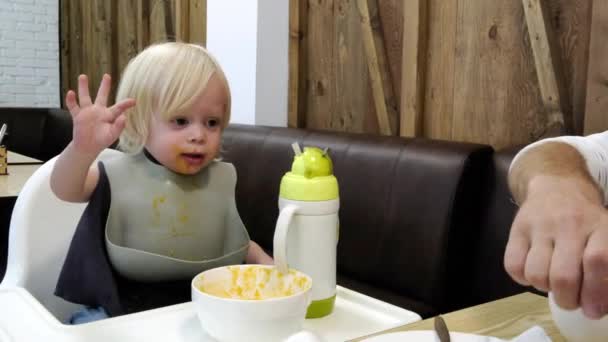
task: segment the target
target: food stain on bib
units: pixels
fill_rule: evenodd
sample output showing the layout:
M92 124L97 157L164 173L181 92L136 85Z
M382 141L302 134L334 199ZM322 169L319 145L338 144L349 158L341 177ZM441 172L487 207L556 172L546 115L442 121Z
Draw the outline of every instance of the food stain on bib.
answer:
M152 203L153 218L153 223L156 225L160 225L161 217L161 205L165 203L166 201L166 197L165 195L161 195L153 198Z
M189 212L188 207L186 203L182 203L178 208L176 215L177 215L177 221L182 224L184 224L188 223L189 219Z

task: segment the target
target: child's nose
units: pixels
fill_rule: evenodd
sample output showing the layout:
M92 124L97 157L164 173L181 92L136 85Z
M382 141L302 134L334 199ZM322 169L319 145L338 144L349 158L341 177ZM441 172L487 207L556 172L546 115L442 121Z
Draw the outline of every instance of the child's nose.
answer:
M189 139L191 142L200 143L204 142L206 138L206 131L203 125L192 125L190 135L190 139Z

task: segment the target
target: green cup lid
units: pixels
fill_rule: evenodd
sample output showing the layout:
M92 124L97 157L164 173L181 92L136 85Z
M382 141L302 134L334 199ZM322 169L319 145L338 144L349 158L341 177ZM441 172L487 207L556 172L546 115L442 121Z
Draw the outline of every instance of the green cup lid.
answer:
M335 199L339 197L337 180L333 174L333 164L326 149L321 149L317 147L304 147L304 152L301 152L297 142L292 145L296 154L293 161L291 171L286 173L281 180L280 191L280 196L287 199L303 201L318 201Z

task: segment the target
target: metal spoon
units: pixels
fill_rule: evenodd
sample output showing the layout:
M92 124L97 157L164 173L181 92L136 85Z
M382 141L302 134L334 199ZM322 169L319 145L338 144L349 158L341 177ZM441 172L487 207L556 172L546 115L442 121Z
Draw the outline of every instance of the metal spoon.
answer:
M4 123L0 129L0 147L2 143L2 141L6 133L7 127L6 122L5 125Z
M434 320L434 327L435 331L437 334L440 341L441 342L450 342L450 338L449 331L445 322L441 316L436 316Z

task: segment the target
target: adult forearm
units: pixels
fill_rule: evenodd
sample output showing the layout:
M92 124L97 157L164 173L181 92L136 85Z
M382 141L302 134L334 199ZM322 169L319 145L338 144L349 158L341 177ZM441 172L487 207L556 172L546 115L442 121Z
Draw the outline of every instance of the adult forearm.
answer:
M73 143L70 143L66 148L59 156L55 163L51 176L50 183L51 188L57 197L63 200L73 202L84 202L88 200L87 185L87 178L91 165L97 156L95 154L83 153L74 148Z
M573 188L584 193L588 197L601 202L601 191L594 181L588 170L585 159L575 147L563 142L549 142L539 145L527 151L513 162L509 174L509 187L516 202L520 204L524 201L530 192L543 192L556 187L564 187Z

